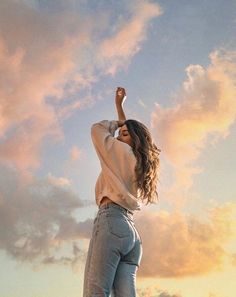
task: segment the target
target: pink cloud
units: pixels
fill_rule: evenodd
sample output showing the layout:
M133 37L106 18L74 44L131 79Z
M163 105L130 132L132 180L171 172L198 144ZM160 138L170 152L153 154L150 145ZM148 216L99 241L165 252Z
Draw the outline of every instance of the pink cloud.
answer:
M118 29L116 34L110 38L108 38L102 42L98 52L98 58L104 66L106 73L114 75L118 69L123 67L129 65L131 59L141 48L142 43L145 39L147 35L147 31L149 22L154 18L162 14L162 10L160 6L156 3L151 3L147 1L137 1L131 10L131 16L129 22L125 21Z
M45 263L73 263L78 258L79 247L74 244L71 258L64 255L60 258L55 255L57 249L79 238L89 238L92 224L90 219L83 222L76 222L72 212L85 205L70 188L70 181L65 177L57 177L50 175L45 179L38 179L30 173L41 166L41 151L46 139L54 142L63 140L64 136L61 126L62 121L71 116L74 111L92 106L95 101L102 99L100 94L94 99L91 94L91 88L99 79L98 71L101 75L108 73L106 59L102 65L96 52L106 40L111 11L98 11L95 15L87 14L82 11L73 11L73 3L67 1L63 9L47 10L26 1L18 2L11 0L3 0L0 4L0 162L0 186L1 190L0 201L0 226L5 230L1 233L0 248L15 259L22 261L35 261L39 259ZM131 50L127 47L120 57L129 55L130 60L136 52L132 49L135 45L140 47L147 30L142 29L129 38L135 40L130 44ZM73 147L69 154L70 160L77 160L80 156L80 151L77 147ZM132 9L139 11L138 15L142 16L139 1L134 1ZM142 17L142 26L146 27L149 19L147 10ZM143 8L145 10L156 7L145 2ZM105 32L104 37L100 37L101 32ZM76 99L71 98L76 95Z
M102 75L107 74L108 63L112 69L117 68L117 60L114 58L114 65L109 56L103 58L102 64L97 50L106 44L107 51L110 43L122 38L125 44L125 50L119 54L120 61L118 67L125 67L128 57L129 61L136 52L136 48L140 48L141 42L147 33L146 27L151 19L159 14L158 5L147 2L134 1L131 8L127 4L127 9L131 9L134 15L130 23L122 25L122 29L115 33L109 34L110 11L98 10L95 20L91 14L87 14L83 11L74 11L73 2L61 1L62 10L48 10L30 2L1 1L0 18L0 71L1 75L0 84L0 135L1 139L0 148L0 161L8 162L22 171L38 168L41 164L40 156L43 142L47 136L52 141L61 141L64 137L61 127L61 122L77 110L90 107L98 98L91 97L91 88L99 79L98 71ZM83 97L77 94L81 91L84 91ZM127 44L129 36L133 41ZM76 94L76 100L71 98ZM129 32L127 36L125 32Z
M73 146L70 151L70 159L71 161L75 161L79 159L81 156L83 152L76 146Z

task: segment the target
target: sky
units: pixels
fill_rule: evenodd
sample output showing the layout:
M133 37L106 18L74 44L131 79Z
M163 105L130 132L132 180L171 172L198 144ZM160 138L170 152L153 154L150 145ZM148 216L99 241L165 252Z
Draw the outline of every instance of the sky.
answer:
M135 212L134 218L143 242L143 255L137 278L137 297L232 297L236 290L236 197L235 178L236 156L236 2L232 0L199 0L160 1L136 0L125 1L45 0L0 0L0 262L0 297L82 297L83 272L93 221L97 211L94 192L96 180L100 172L100 164L91 141L90 130L92 124L104 119L117 120L114 99L116 87L126 87L127 97L124 106L126 118L139 120L148 127L157 146L161 149L158 187L159 203L141 207L141 211Z

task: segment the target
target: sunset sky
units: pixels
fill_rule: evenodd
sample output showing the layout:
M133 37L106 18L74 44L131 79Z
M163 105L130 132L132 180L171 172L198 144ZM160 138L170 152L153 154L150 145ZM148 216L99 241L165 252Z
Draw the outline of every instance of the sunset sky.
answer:
M0 0L0 283L0 297L82 297L83 272L93 220L97 211L94 188L100 169L100 164L91 141L90 130L92 124L104 119L117 120L114 102L114 93L117 86L125 87L127 92L124 108L127 118L141 120L150 130L156 144L161 150L158 188L159 202L155 205L144 206L135 213L135 223L143 240L143 256L137 279L137 297L234 297L236 289L236 121L236 0L178 0L145 1L141 0L53 0Z

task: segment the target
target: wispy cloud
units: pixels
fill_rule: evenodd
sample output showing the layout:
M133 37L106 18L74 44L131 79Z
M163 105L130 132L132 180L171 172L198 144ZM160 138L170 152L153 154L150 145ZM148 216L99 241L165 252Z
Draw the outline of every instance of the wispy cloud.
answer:
M81 159L81 157L83 153L84 152L77 147L78 146L73 146L70 151L70 159L72 162L78 160L80 157Z
M50 173L49 173L47 177L48 182L53 185L58 186L70 186L71 184L70 180L66 179L68 178L60 177L58 178L54 176Z
M162 14L162 10L158 4L147 1L137 1L131 8L131 15L129 21L125 20L119 27L115 35L110 38L108 38L101 43L98 54L98 59L104 64L103 68L106 73L114 75L117 71L119 69L129 65L131 59L141 48L142 43L147 35L147 30L149 22L154 18Z

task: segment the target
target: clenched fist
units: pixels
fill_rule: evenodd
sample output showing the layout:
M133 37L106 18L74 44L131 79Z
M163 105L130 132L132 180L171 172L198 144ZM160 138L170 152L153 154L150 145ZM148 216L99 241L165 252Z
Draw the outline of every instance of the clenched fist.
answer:
M126 93L125 89L121 87L117 87L115 101L116 99L116 104L122 105L124 102L126 98Z

